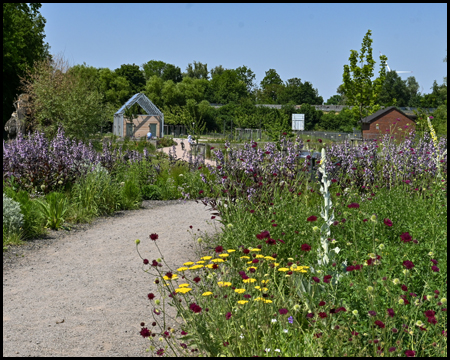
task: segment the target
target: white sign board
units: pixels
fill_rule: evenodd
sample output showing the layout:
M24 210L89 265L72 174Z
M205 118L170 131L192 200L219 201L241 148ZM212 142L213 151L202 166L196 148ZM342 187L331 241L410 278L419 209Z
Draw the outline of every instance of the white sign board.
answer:
M305 115L303 114L292 114L292 130L299 130L304 131L304 127Z

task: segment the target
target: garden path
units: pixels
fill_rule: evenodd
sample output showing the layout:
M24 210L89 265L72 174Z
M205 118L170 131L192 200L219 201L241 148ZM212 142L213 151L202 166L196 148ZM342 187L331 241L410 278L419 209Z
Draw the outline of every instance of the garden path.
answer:
M145 322L151 328L153 306L146 296L152 292L158 296L154 278L142 270L143 264L136 251L135 240L140 238L139 252L151 261L160 257L155 245L149 238L149 234L156 233L160 236L157 242L166 262L174 269L184 262L195 259L195 247L197 243L187 231L192 224L196 239L202 231L213 235L217 230L210 220L210 213L203 204L190 201L174 201L166 202L146 201L144 209L118 212L114 216L98 218L90 225L85 225L83 229L51 231L48 239L30 241L27 245L4 253L3 268L3 356L144 356L149 342L140 336L140 323ZM166 265L160 270L168 271Z
M188 139L174 138L174 141L178 144L174 147L176 148L176 153L177 157L182 159L186 161L189 161L189 155L187 150L189 150L189 144L187 140ZM205 159L205 164L207 164L215 166L217 162L207 159ZM172 147L166 147L159 150L167 153L165 154L169 154L169 151L172 151ZM181 142L184 142L185 147L186 151L182 150L182 147Z

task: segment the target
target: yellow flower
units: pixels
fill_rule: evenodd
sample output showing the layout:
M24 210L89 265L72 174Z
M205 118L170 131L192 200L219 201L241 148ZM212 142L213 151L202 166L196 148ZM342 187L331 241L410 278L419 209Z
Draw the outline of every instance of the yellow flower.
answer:
M294 261L294 258L287 258L287 260Z
M229 254L220 254L219 256L223 258L225 258L229 256Z
M254 249L250 249L250 251L256 252L260 252L262 250L258 248L252 248Z
M204 267L208 268L213 269L213 266L216 264L209 264Z
M239 300L238 303L239 304L243 305L249 302L246 300Z
M220 263L226 261L224 259L218 258L220 259L215 259L209 260L212 262L216 263Z
M247 264L252 264L253 262L252 261L248 261Z
M241 294L245 292L245 289L235 289L235 292Z
M399 299L398 302L399 304L403 305L404 303L404 299Z
M251 269L255 269L256 271L257 267L252 266L252 267L247 268L247 272L248 271Z
M265 256L264 259L269 260L275 261L274 260L276 259L270 256Z
M256 258L264 258L264 255L258 254L257 253Z
M279 263L273 263L274 267L280 266L279 265Z
M289 271L289 268L279 268L278 271L280 271L284 272Z
M205 292L201 295L204 296L209 296L213 294L214 293L207 291L209 292Z
M189 266L190 266L194 264L194 262L187 262L182 265Z
M179 286L180 288L189 287L190 285L186 283L181 284Z
M252 283L256 281L256 279L252 278L247 278L249 279L244 279L243 282L246 283Z
M261 283L263 284L267 284L270 280L262 280Z
M196 264L201 264L205 263L205 261L197 261Z
M397 278L396 278L392 280L394 284L394 285L398 285L400 282L401 281Z
M264 303L272 303L272 300L267 300L263 299Z
M175 289L176 294L177 293L181 293L185 294L193 289L189 288L187 288L183 287L185 288L181 288Z
M163 277L164 280L174 280L178 278L178 275L177 274L173 274L172 277L173 278L169 278L166 276Z
M260 286L256 286L253 288L260 290Z
M216 283L221 287L231 286L231 282L221 282L223 281Z
M211 256L205 256L200 259L204 260L209 260L213 257Z
M237 251L233 249L230 249L226 251L229 253L231 253Z
M180 272L185 271L189 269L186 267L181 267L176 270Z
M190 267L189 268L189 269L194 270L199 269L205 267L202 265L195 265Z
M254 301L261 301L265 299L261 297L260 297L256 298L255 297Z
M377 258L375 257L377 256L373 253L369 253L368 256L373 259Z
M250 257L246 256L241 256L240 259L250 259Z

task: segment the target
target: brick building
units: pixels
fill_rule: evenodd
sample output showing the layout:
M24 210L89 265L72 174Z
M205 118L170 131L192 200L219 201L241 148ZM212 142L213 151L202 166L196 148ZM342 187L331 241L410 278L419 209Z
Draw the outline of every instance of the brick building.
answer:
M373 114L362 119L362 133L363 139L378 139L382 137L386 134L392 134L396 140L401 140L414 129L416 124L412 117L407 116L404 112L398 109L394 105L386 108L381 109Z

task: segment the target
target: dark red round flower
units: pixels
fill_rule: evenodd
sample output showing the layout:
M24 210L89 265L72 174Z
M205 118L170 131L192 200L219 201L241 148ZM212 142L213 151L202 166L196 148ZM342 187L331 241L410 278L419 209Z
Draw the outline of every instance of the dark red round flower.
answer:
M322 317L322 319L327 317L327 314L324 312L319 312L318 315L321 319Z
M158 238L158 234L154 233L155 234L150 234L150 236L149 236L151 240L156 241Z
M355 266L351 265L349 266L347 266L346 269L347 272L351 272L351 271L355 270Z
M325 275L323 281L325 283L330 283L330 281L332 277L331 275Z
M268 240L266 240L266 243L269 245L274 245L276 244L276 240L272 238L268 238Z
M412 261L406 260L403 262L403 266L407 269L411 269L415 266Z
M148 296L149 300L153 300L155 297L156 296L152 293L149 293Z
M226 314L226 318L225 316L226 320L229 320L231 318L232 314L231 312L227 312Z
M375 326L376 325L380 328L385 328L385 324L381 321L380 320L376 320L375 322Z
M309 217L308 216L307 221L312 222L316 221L317 219L317 217L313 215Z
M301 246L301 250L304 251L309 252L311 250L311 246L308 244L302 244Z
M431 267L431 268L433 272L439 272L440 271L438 267L434 265Z
M395 315L395 313L393 309L392 308L388 308L387 310L388 316L390 316L392 319Z
M327 302L321 301L320 301L318 305L319 306L324 306L326 303Z
M359 204L357 203L350 203L348 206L348 208L359 208Z
M201 278L197 276L198 277L196 277L192 280L197 283L201 281Z
M190 310L191 310L195 313L200 313L202 309L202 308L195 303L191 303L193 304L190 304Z
M387 226L392 227L393 225L392 221L390 219L386 218L384 220L384 224Z
M400 235L401 241L405 243L412 241L412 238L410 234L408 233L410 232L405 232Z
M433 259L429 260L435 265L439 264L438 263L437 260Z
M321 280L317 277L312 277L313 281L317 283L321 282L319 281Z
M149 260L148 259L144 259L143 262L144 264L148 264L149 262Z
M322 139L318 139L318 142L321 143L322 143Z
M288 310L284 308L280 309L279 308L279 313L280 315L284 315L288 313Z
M151 331L147 328L145 327L141 329L140 334L142 336L145 338L148 337L150 337L151 333Z
M215 248L215 252L218 253L224 252L223 251L223 247L222 246L218 246Z
M407 286L403 284L401 287L401 288L403 291L407 291L408 290Z
M305 316L308 318L313 318L314 317L314 313L309 313Z
M163 356L164 354L164 349L161 348L157 350L156 353L158 356Z
M415 357L416 353L416 351L410 350L406 350L405 352L405 356L408 357Z

